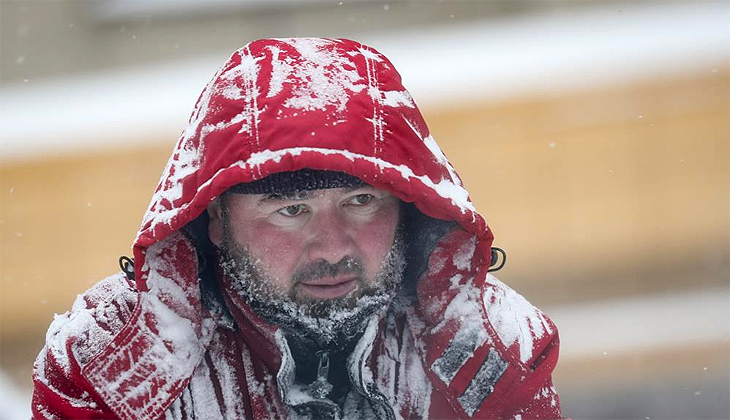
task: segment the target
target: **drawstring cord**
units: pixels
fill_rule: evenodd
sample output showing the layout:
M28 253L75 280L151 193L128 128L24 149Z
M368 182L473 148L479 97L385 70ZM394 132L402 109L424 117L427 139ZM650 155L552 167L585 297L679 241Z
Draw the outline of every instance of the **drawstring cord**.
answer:
M503 268L506 263L506 252L500 248L492 247L491 250L491 258L490 267L487 272L494 272L499 270ZM495 268L491 268L496 265L499 259L499 255L502 256L500 264Z
M488 272L493 272L498 271L503 268L506 263L506 253L503 249L496 247L491 247L491 260ZM134 281L135 274L134 271L134 260L126 256L121 256L119 259L119 266L129 280ZM319 351L317 355L320 357L320 368L322 368L322 362L326 361L326 369L329 369L329 360L326 351L322 356ZM498 255L502 255L501 262ZM495 267L496 266L499 261L499 265ZM318 377L320 376L318 371ZM327 377L325 373L324 377Z
M119 259L119 266L126 276L130 281L134 281L135 274L134 269L134 260L126 256L121 256Z
M503 268L506 263L506 253L503 249L496 247L491 247L491 260L488 272L493 272L498 271ZM129 280L134 282L134 260L126 256L121 256L119 259L119 266ZM326 351L324 354L324 359L327 363L326 367L329 368L329 360ZM501 262L498 255L502 255ZM495 267L495 266L499 261L499 265ZM320 364L322 363L322 359L320 359ZM319 352L317 356L320 356Z

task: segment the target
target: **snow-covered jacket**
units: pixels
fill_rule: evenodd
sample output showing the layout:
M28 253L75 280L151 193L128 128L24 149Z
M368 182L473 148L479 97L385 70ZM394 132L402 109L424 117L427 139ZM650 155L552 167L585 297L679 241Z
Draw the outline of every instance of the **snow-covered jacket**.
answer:
M425 232L419 240L430 244L413 281L415 291L411 299L397 299L386 313L373 317L346 363L353 391L341 410L332 406L332 415L347 417L349 410L376 418L560 418L560 404L550 377L558 358L558 337L555 324L518 294L489 273L493 235L482 217L476 211L456 173L432 137L411 95L402 86L400 76L387 58L371 48L349 40L303 38L254 41L234 53L204 89L162 175L134 244L134 281L121 273L100 282L77 299L71 311L55 317L34 367L33 418L197 419L290 418L300 415L309 398L294 386L294 361L282 332L245 308L224 310L210 302L201 275L200 250L185 228L202 216L210 202L236 183L256 181L274 173L305 168L347 172L378 188L388 190L427 219L453 222L434 239Z

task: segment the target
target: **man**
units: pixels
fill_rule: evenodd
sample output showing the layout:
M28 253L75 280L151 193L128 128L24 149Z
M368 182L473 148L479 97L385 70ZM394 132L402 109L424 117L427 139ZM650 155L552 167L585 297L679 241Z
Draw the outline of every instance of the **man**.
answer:
M169 161L134 244L134 266L99 283L77 299L71 312L55 318L35 366L33 412L36 418L202 419L275 418L560 418L560 405L550 377L558 356L557 328L537 309L488 273L493 262L491 231L474 208L455 171L441 152L391 62L372 48L347 40L305 38L256 41L235 52L207 85Z

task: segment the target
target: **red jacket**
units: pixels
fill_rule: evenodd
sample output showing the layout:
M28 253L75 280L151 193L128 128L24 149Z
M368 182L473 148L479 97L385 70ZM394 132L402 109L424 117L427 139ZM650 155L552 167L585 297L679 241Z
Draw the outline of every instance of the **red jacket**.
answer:
M457 222L437 240L418 276L416 299L396 301L386 314L372 318L347 363L359 416L369 413L376 418L560 418L560 403L550 378L558 357L558 333L553 323L522 297L488 273L493 235L483 219L476 211L452 166L429 134L427 125L390 61L372 48L347 40L317 39L258 40L235 52L204 89L164 171L134 244L135 282L120 274L102 281L77 299L71 312L56 317L49 330L46 344L35 364L33 406L34 418L200 419L297 417L294 407L308 399L293 385L293 360L281 332L249 311L227 313L203 302L198 276L199 259L192 241L181 230L204 212L209 202L234 184L256 180L277 172L308 168L347 172L412 204L427 218ZM342 417L349 413L346 402Z

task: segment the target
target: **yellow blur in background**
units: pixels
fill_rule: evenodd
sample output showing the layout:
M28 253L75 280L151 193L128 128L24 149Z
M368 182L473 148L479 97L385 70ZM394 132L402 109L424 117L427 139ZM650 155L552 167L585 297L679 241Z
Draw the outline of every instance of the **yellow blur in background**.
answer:
M730 15L728 2L627 4L618 2L435 2L409 1L285 2L128 2L111 0L104 2L0 2L1 31L0 274L0 386L6 395L20 395L2 419L28 417L31 368L54 314L69 310L76 295L118 269L117 257L127 254L162 169L200 89L229 53L252 39L271 36L344 36L368 43L392 59L422 110L433 134L461 176L476 205L496 234L495 245L507 250L508 262L498 276L551 316L561 330L561 360L553 376L567 416L579 418L729 418L730 298L730 32L725 21Z

